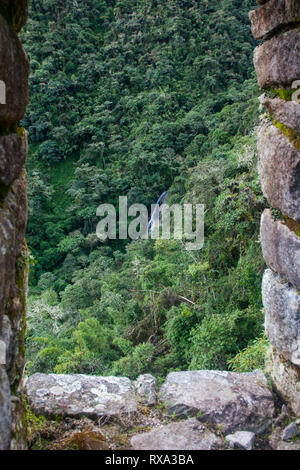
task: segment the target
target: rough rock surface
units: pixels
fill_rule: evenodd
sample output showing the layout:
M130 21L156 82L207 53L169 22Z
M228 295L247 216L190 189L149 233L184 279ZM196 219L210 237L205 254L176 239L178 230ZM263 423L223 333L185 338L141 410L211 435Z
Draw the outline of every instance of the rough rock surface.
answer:
M261 222L261 239L264 258L273 271L267 270L263 279L263 299L266 317L265 324L268 336L272 345L267 363L267 371L276 389L292 410L299 415L300 411L300 297L299 293L300 279L300 258L298 233L300 218L300 109L297 93L291 97L293 101L288 101L291 94L297 87L300 76L300 0L256 0L261 7L250 13L254 38L269 39L254 50L254 62L260 87L275 90L283 99L278 98L272 99L263 95L260 99L261 104L266 107L272 118L273 124L265 120L260 128L258 138L258 167L260 180L263 192L271 207L281 211L284 222L272 220L271 211L264 211ZM269 440L272 449L291 450L295 447L295 443L281 441L280 432L276 428ZM288 412L283 411L273 424L281 426Z
M282 430L280 429L275 429L273 433L271 435L269 439L269 443L272 450L287 451L293 451L300 450L300 443L298 439L295 441L283 441L282 438Z
M291 423L283 430L282 439L284 441L290 440L291 439L299 435L300 435L300 430L295 422L294 422L292 423Z
M265 260L268 266L274 271L278 273L285 279L293 285L296 289L300 291L300 236L291 230L282 222L280 220L276 221L272 218L271 212L268 208L262 215L261 221L260 236L263 254Z
M3 315L0 319L0 365L5 365L9 367L11 362L12 342L12 328L10 320L7 315Z
M139 376L133 385L137 394L143 402L145 402L148 406L152 406L156 404L157 400L157 379L150 374L144 374Z
M279 122L299 133L300 133L300 104L294 101L287 101L277 98L272 99L267 97L264 93L260 98L260 103L265 106L272 117Z
M12 134L5 136L0 136L0 185L9 186L19 175L24 165L26 160L27 150L27 138L24 131L24 136L20 136L17 134Z
M262 88L279 88L290 87L293 82L299 79L300 75L300 62L299 58L300 54L300 36L298 28L293 30L278 37L274 37L255 49L254 56L254 63L258 79L259 85Z
M257 39L261 39L271 34L273 34L284 27L291 24L300 22L300 2L293 0L269 0L266 4L259 8L250 12L249 16L252 23L252 34Z
M24 407L24 397L23 390L20 386L18 393L18 396L15 395L11 397L12 420L11 435L11 441L10 450L27 450L27 418L26 411Z
M10 319L11 333L8 355L7 369L12 389L16 392L22 382L24 367L24 344L26 324L26 319L25 315L26 311L27 292L28 280L28 267L26 258L28 255L27 247L24 243L21 253L16 262L16 276L11 295L7 308L7 314Z
M277 427L282 425L287 422L287 421L289 417L288 411L288 407L284 404L283 406L282 404L281 412L276 418L273 423L274 426Z
M300 368L287 361L273 348L268 352L268 359L266 365L266 370L272 380L273 383L278 392L289 405L297 417L300 416Z
M274 405L272 395L267 386L266 378L261 371L245 374L217 371L203 371L174 372L169 374L160 391L160 399L165 405L169 413L177 416L196 415L202 421L222 426L222 431L227 433L239 430L262 432L269 424L274 412Z
M283 133L273 125L269 123L265 123L259 128L258 139L258 150L259 156L258 169L263 192L270 205L280 210L294 220L300 221L300 206L299 202L300 196L300 154Z
M14 31L18 33L26 23L28 14L28 6L29 0L0 0L0 11L6 19Z
M224 447L221 438L212 432L197 420L192 418L185 421L173 423L153 429L149 432L136 435L132 437L131 442L133 449L138 450L216 450Z
M24 239L27 217L27 180L24 168L27 146L25 131L19 127L19 121L24 115L28 98L28 84L29 62L17 35L26 21L28 8L28 0L0 0L0 67L1 93L0 116L0 357L0 450L5 449L24 450L26 446L25 404L23 399L22 380L24 365L24 342L27 283L28 279L27 248ZM2 103L4 96L6 103Z
M6 448L4 442L10 442L10 448L20 450L26 448L26 424L24 420L24 404L21 385L24 366L24 345L26 298L28 275L26 256L27 249L23 242L27 215L26 180L26 174L23 170L20 178L15 180L0 206L0 339L5 345L5 362L3 366L4 376L9 378L9 388L15 392L10 406L11 394L3 393L3 389L6 390L6 382L0 378L0 395L10 404L5 406L10 414L9 425L5 414L0 413L0 430L2 425L5 432L0 440L0 449Z
M237 431L237 432L233 434L227 435L225 439L229 446L234 449L237 448L237 449L252 450L254 445L255 433L251 432L243 431Z
M4 341L0 340L0 366L1 366L6 364L6 352L7 348L6 347L6 343Z
M7 375L4 367L0 365L0 387L1 385L0 394L0 450L7 450L10 448L11 432L11 415L10 392L10 387Z
M6 87L6 104L0 106L0 122L7 124L15 124L24 117L28 100L28 85L29 63L23 48L18 38L12 31L0 13L0 76Z
M290 361L296 365L300 365L300 296L296 290L289 284L283 281L279 275L269 269L264 272L262 287L262 296L265 313L265 327L267 336L272 344L285 359Z
M54 415L77 417L84 416L93 418L118 416L122 414L136 413L137 405L132 384L129 378L92 376L82 375L70 375L40 374L38 373L30 376L26 383L26 392L31 409L37 414L41 414L47 416L56 416Z
M16 271L16 260L20 255L22 250L27 218L26 173L24 171L19 179L15 180L11 188L6 195L1 204L0 219L0 309L2 313L5 312L8 300L11 296L14 290Z

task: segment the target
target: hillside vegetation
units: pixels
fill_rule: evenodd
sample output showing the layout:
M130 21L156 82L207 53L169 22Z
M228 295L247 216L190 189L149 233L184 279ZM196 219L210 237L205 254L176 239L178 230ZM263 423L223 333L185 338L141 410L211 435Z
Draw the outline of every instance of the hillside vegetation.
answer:
M29 133L29 156L28 160L30 211L27 239L33 258L31 273L27 337L28 372L47 372L125 375L131 378L147 371L161 378L170 370L201 369L219 369L250 370L261 365L265 346L260 287L264 265L258 239L260 215L265 205L256 171L255 130L258 120L257 88L252 62L254 42L251 38L248 11L257 4L254 0L56 0L31 1L31 13L22 40L31 60L31 100L24 123ZM151 206L166 189L169 203L191 202L205 204L205 247L199 251L188 252L179 240L140 240L134 243L117 240L103 244L96 238L96 209L102 202L117 204L119 196L128 195L129 204L136 202Z

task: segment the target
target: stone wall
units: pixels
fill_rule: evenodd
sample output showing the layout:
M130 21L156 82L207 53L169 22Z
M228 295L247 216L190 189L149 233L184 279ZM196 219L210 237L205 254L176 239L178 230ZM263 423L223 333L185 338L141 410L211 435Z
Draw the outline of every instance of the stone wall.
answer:
M266 333L273 347L269 353L267 368L276 389L289 404L296 415L300 416L300 227L300 104L297 100L296 88L300 88L300 0L258 0L260 7L250 13L253 34L256 39L263 40L262 44L255 49L254 60L259 84L266 92L261 98L261 103L265 108L267 115L259 128L258 145L259 162L258 167L262 189L270 207L263 213L261 221L261 239L263 254L268 267L263 278L262 293L265 312L265 323Z
M24 116L28 99L28 84L29 62L17 35L26 22L28 7L28 0L0 0L0 80L2 89L0 109L0 450L13 449L24 449L26 445L26 434L25 411L22 388L22 378L24 366L24 342L27 281L27 248L24 240L27 217L27 184L24 166L27 152L27 137L25 131L18 123Z

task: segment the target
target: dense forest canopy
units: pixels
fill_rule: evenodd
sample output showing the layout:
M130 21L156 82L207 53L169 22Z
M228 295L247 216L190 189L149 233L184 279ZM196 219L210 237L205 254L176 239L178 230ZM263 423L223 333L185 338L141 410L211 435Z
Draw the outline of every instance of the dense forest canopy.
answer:
M31 61L30 104L23 124L29 132L29 155L28 162L30 210L27 238L32 255L31 282L28 317L27 348L29 371L114 374L134 377L143 372L151 372L161 378L169 371L196 368L250 370L260 364L265 345L260 287L264 265L258 241L259 216L265 204L256 171L255 132L258 116L257 97L259 93L254 76L252 56L255 41L251 39L248 11L257 4L254 0L58 0L32 0L29 21L21 37ZM138 202L150 206L165 189L170 202L190 202L206 204L205 247L200 252L190 253L176 240L101 243L96 236L96 208L102 203L117 203L119 196L128 195L129 203Z

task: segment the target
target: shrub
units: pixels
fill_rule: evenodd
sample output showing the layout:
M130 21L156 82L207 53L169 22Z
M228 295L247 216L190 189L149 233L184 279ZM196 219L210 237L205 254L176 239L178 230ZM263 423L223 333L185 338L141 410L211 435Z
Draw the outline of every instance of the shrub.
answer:
M268 339L264 336L250 343L245 349L241 351L233 358L228 360L229 368L235 372L250 372L257 369L264 369L265 361L266 351L269 345Z

